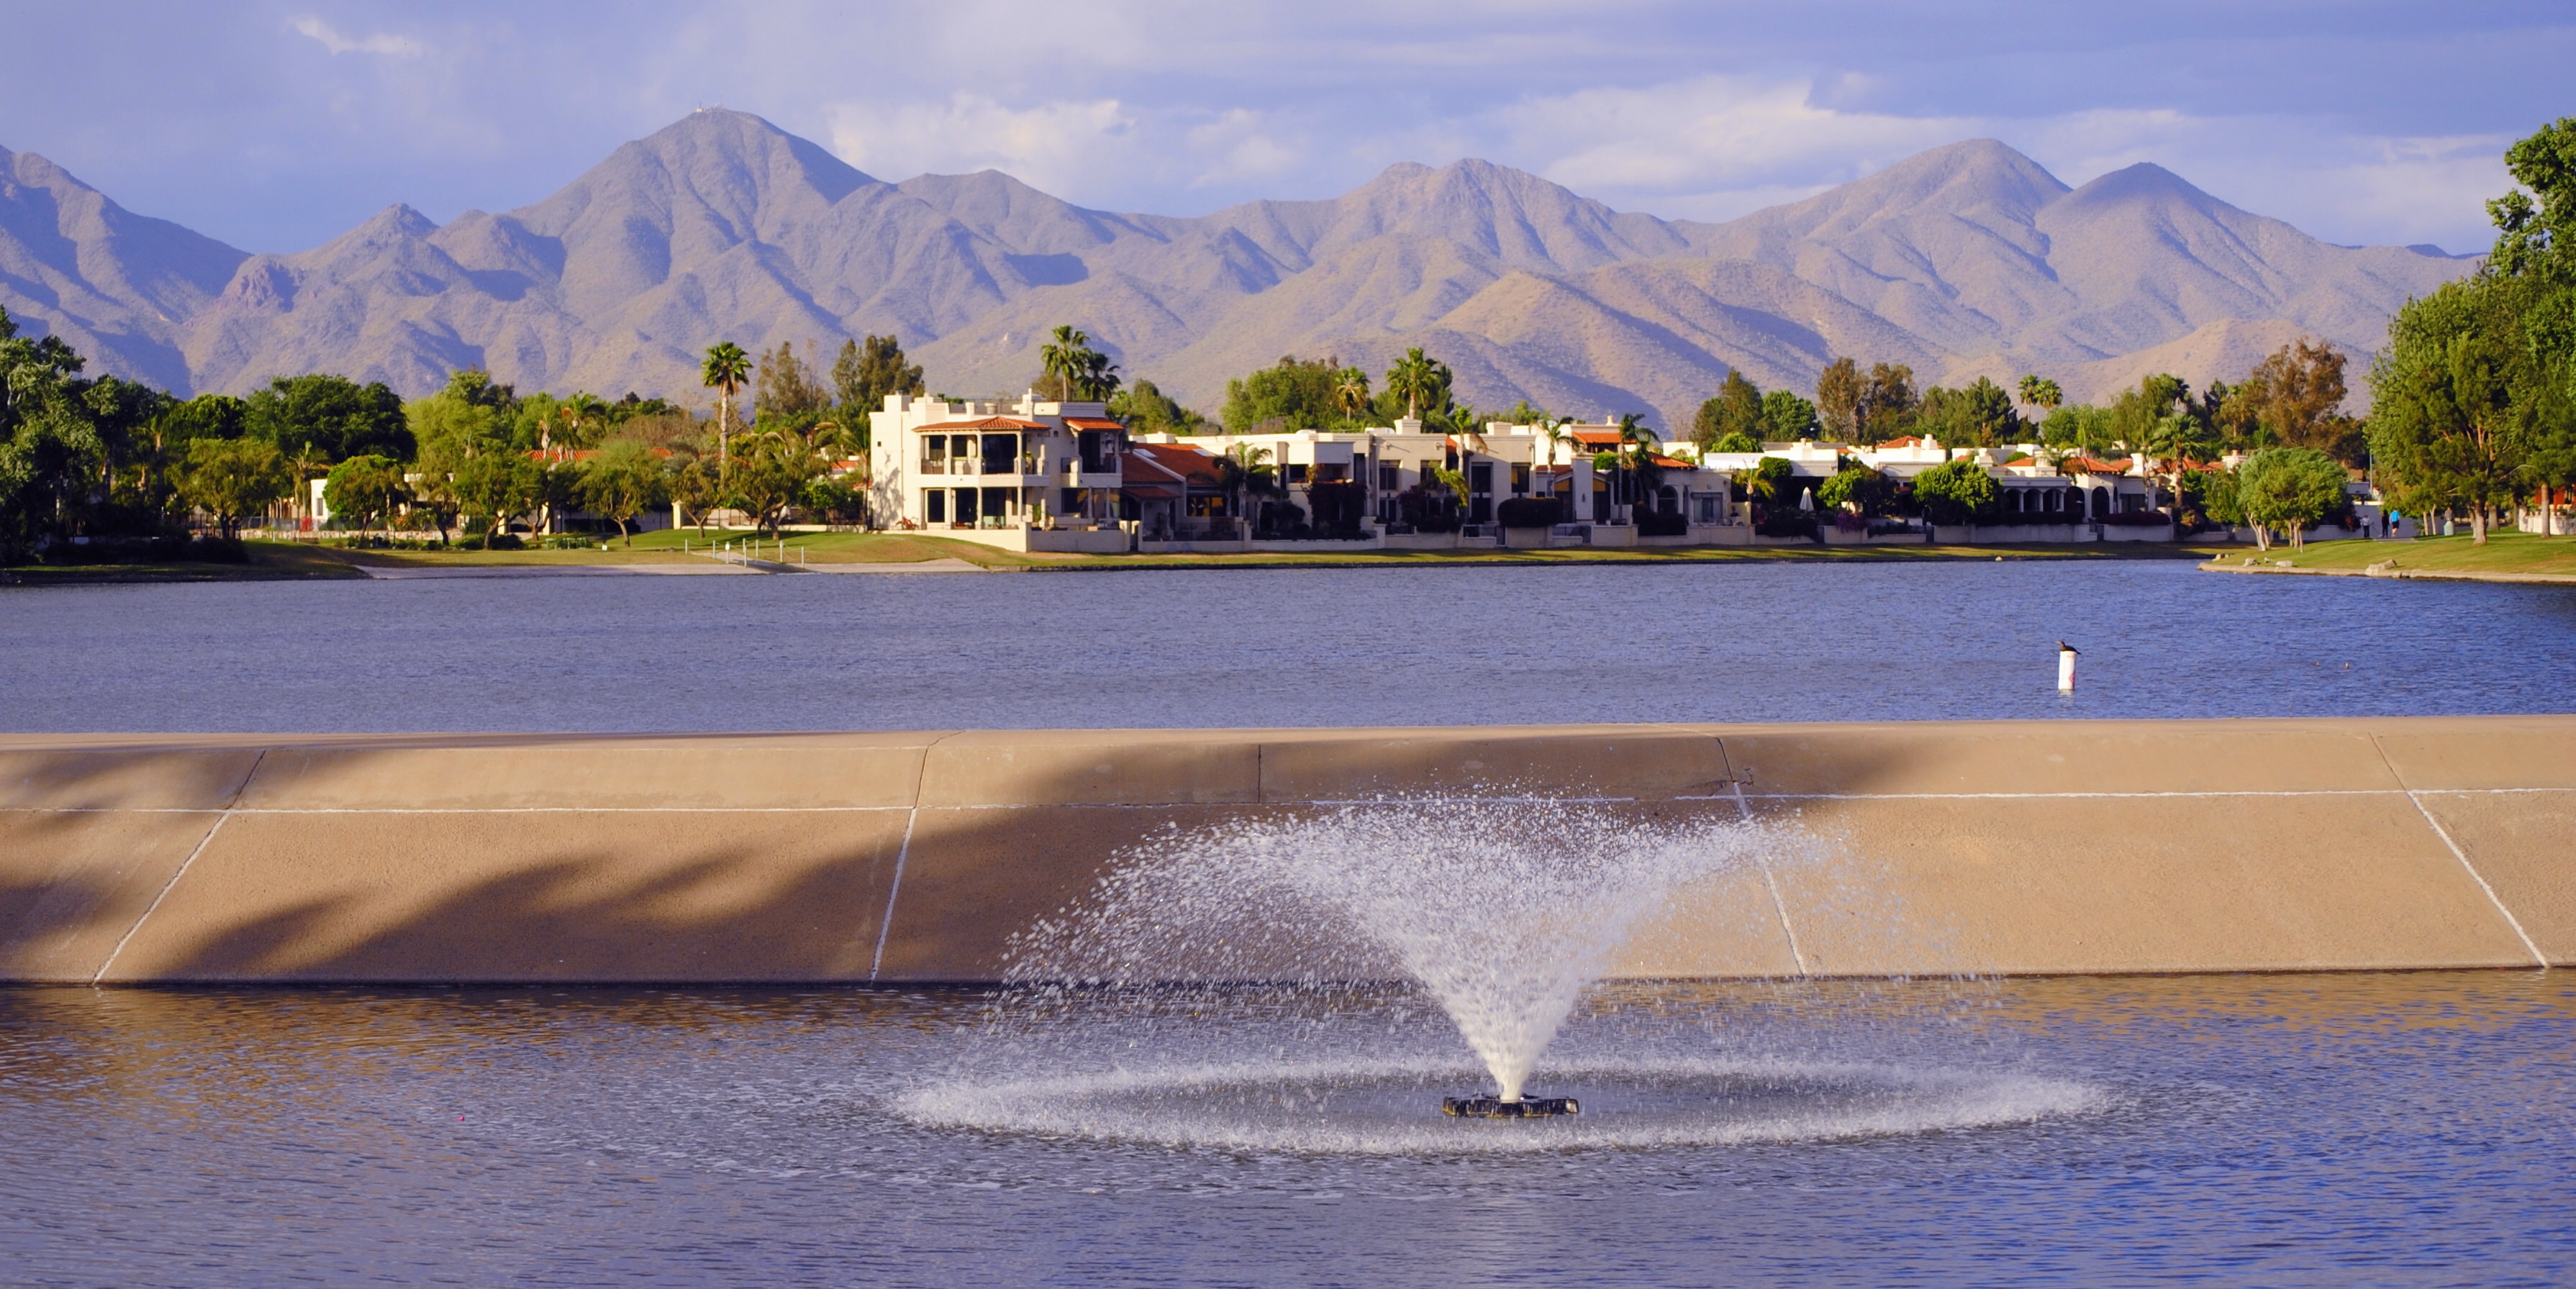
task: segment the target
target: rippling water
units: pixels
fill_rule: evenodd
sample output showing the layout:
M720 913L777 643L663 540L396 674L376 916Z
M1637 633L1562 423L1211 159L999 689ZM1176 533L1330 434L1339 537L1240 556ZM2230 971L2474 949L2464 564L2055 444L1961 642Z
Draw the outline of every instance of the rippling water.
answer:
M756 730L1245 726L2486 713L2576 710L2576 588L2206 574L2176 561L1224 570L952 576L827 576L265 583L18 589L0 593L0 648L12 662L0 728L19 731ZM2071 700L2054 692L2056 640L2083 649L2082 688Z
M824 991L0 991L0 1265L9 1284L228 1286L374 1279L482 1284L1539 1284L2552 1284L2576 1280L2576 1201L2564 1164L2576 1147L2576 984L2564 973L2469 973L1616 988L1597 995L1540 1069L1541 1083L1591 1096L1569 1125L1452 1123L1435 1106L1475 1065L1437 1010L1403 994L1220 996L1192 1026L1105 997L1039 1027L990 1027L981 997ZM1769 1129L1541 1150L1361 1149L1279 1095L1300 1082L1325 1089L1368 1131L1505 1136L1568 1125L1598 1137L1684 1115ZM1209 1075L1218 1060L1310 1066L1302 1077ZM990 1120L967 1127L958 1107L980 1096ZM1356 1051L1384 1071L1331 1073Z

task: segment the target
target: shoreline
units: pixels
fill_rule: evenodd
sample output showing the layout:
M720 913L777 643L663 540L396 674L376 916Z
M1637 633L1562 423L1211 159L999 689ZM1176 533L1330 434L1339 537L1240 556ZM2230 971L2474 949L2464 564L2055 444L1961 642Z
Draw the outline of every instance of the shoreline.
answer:
M985 562L968 555L994 553L982 547L906 560L824 559L811 562L723 559L650 548L606 551L510 552L497 560L482 552L399 552L265 543L251 564L39 565L0 569L0 585L17 587L151 583L375 579L382 580L639 575L890 574L1161 571L1201 569L1364 569L1476 566L1653 566L1752 563L1867 563L2190 560L2209 566L2217 558L2212 547L2109 543L2081 546L1763 547L1677 547L1613 553L1575 549L1303 554L1286 552L1209 555L1095 555Z

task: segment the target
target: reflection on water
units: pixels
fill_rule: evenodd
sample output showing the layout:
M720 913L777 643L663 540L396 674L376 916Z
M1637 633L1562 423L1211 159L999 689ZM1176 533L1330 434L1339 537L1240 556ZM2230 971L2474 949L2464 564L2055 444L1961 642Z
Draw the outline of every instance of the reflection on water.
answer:
M2566 1283L2576 1275L2576 1209L2562 1167L2576 1143L2576 991L2566 973L2484 973L1611 987L1592 994L1538 1069L1533 1086L1595 1088L1575 1124L1458 1124L1438 1119L1437 1096L1477 1066L1437 1007L1406 993L1206 995L1193 1015L1112 995L1077 1004L1046 1032L990 1027L983 997L830 991L0 991L0 1262L10 1283L264 1285L296 1278L556 1284L1111 1282L1233 1283L1798 1282ZM1765 1123L1787 1129L1535 1151L1343 1150L1306 1128L1343 1113L1385 1132L1412 1132L1411 1106L1426 1131L1614 1130L1622 1121ZM1094 1098L1017 1104L1072 1120L961 1126L929 1110L1016 1080ZM2068 1097L2014 1114L1941 1117L1920 1101L1962 1091ZM1190 1124L1247 1130L1193 1138Z
M1938 564L1476 567L897 577L843 576L328 582L13 589L0 594L0 652L15 663L0 729L23 731L681 731L1257 726L2514 713L2576 709L2576 588L2201 574L2186 562L1969 563ZM2084 649L2083 685L2072 698L2055 693L2056 640Z

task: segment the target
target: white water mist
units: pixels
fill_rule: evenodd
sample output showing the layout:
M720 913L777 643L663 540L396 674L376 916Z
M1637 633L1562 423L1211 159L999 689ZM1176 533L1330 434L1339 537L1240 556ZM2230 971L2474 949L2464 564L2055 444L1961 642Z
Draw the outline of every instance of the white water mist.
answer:
M1089 899L1022 939L1009 974L1017 982L1153 986L1179 981L1284 980L1318 984L1405 974L1437 1000L1490 1072L1503 1099L1520 1098L1535 1064L1578 1001L1645 921L1669 908L1677 891L1798 844L1778 831L1740 821L1642 819L1640 810L1539 801L1482 799L1372 804L1166 835L1125 855Z

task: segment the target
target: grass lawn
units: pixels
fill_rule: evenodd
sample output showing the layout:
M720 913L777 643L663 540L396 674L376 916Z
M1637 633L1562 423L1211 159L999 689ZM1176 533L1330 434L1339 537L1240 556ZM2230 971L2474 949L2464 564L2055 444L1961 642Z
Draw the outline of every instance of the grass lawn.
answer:
M30 585L50 585L137 582L275 580L307 578L358 578L364 575L341 555L348 554L307 543L251 540L244 542L250 556L248 563L178 562L21 565L0 570L0 580Z
M2476 545L2470 536L2435 537L2404 541L2341 540L2311 544L2297 552L2279 546L2262 558L2291 561L2298 569L2361 570L2372 564L2393 560L2400 571L2430 573L2512 573L2576 577L2576 537L2552 537L2516 532L2494 532L2484 546ZM2252 552L2237 548L2218 558L2221 565L2236 563Z

